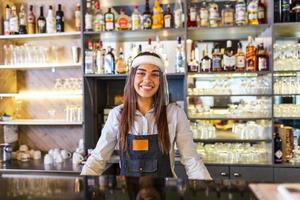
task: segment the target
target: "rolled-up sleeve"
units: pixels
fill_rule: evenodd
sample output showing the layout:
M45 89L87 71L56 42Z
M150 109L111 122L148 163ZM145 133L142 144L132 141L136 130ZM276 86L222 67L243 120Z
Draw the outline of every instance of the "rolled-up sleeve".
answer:
M189 122L185 113L182 109L178 108L177 116L176 137L176 144L181 156L181 162L185 167L185 169L189 179L212 179L207 169L203 163L202 159L199 156L196 151L196 147L193 141L193 135L189 125Z
M116 146L117 142L117 138L119 131L119 115L120 111L119 107L116 107L110 112L106 123L105 124L104 128L102 129L101 136L97 143L96 147L92 152L91 154L87 160L81 172L81 175L101 175L105 169L107 163L110 159L113 152Z

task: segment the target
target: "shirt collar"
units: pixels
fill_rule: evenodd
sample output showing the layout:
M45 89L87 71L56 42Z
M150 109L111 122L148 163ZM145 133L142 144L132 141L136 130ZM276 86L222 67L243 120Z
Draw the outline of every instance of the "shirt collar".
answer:
M147 111L145 115L147 115L149 113L154 113L154 108L152 107L148 112ZM138 115L143 116L141 112L138 110L136 110L136 115Z

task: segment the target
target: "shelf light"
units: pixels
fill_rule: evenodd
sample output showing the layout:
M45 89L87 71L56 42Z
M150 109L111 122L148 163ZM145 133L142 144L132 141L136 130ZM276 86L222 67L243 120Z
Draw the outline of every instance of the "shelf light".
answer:
M82 97L82 91L61 91L57 92L45 91L37 91L33 92L21 92L15 96L17 100L18 99L67 99L81 99Z

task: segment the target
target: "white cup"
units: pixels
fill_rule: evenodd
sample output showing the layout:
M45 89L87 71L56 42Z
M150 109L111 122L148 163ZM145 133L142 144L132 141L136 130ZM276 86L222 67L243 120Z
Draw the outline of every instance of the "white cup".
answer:
M55 163L62 163L63 162L63 158L62 158L61 154L57 154L55 158Z
M72 161L73 164L79 164L84 160L83 156L79 153L78 152L74 152L73 154Z
M80 47L76 46L72 46L72 55L73 63L79 63L80 53Z
M45 165L49 165L53 164L54 160L52 156L53 155L50 155L49 153L45 155L44 159L44 163Z
M67 159L72 157L72 156L71 152L68 151L64 149L62 149L60 153L63 159Z
M37 160L40 159L41 159L41 151L37 150L35 151L34 151L33 155L33 159Z
M49 153L53 158L54 159L58 156L56 155L60 155L60 149L58 148L53 148L55 149L51 149L48 151L48 155Z

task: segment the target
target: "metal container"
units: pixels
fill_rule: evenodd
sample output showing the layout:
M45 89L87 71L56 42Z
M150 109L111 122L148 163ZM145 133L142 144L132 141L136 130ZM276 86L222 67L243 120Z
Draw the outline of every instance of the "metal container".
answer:
M11 155L12 149L10 145L11 144L5 143L1 144L0 145L0 162L5 162L10 160L11 159Z

